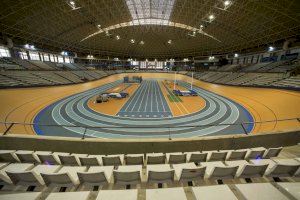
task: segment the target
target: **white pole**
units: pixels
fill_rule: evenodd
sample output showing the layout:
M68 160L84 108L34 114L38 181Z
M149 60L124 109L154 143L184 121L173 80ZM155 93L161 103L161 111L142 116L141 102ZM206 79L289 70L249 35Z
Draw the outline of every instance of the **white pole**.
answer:
M176 71L175 73L174 82L174 86L173 88L175 91L176 87Z
M193 88L193 73L192 71L192 75L191 86L191 91Z

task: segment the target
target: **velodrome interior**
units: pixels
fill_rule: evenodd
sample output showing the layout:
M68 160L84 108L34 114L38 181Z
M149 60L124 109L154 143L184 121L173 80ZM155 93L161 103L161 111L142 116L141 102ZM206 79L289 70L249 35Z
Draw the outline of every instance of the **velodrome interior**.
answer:
M264 88L246 88L213 84L195 80L194 85L231 99L245 107L251 114L254 118L254 121L265 122L272 121L269 123L257 123L251 132L253 134L257 134L266 132L287 131L299 128L299 122L295 120L279 122L275 120L297 118L300 112L299 101L300 96L298 92L284 90ZM44 88L8 89L0 91L0 94L3 101L1 105L1 121L12 122L18 122L31 124L34 120L35 116L44 108L52 103L71 95L101 86L108 82L112 82L123 79L123 77L129 74L121 74L113 75L106 78L96 81L74 85L62 86L55 87L55 86ZM145 78L168 79L174 79L174 73L138 73L136 74ZM35 133L31 126L18 125L11 130L12 134L35 134ZM192 78L184 75L177 75L179 80L190 83ZM23 98L22 102L18 101Z
M0 200L55 200L59 199L84 200L247 200L291 200L300 199L300 33L299 0L255 1L249 0L64 0L1 1L0 12Z

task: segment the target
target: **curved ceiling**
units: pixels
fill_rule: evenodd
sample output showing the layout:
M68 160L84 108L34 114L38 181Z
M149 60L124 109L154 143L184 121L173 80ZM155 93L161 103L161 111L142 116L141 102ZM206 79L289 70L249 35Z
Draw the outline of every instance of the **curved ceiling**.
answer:
M183 57L216 54L232 53L266 44L271 44L276 41L295 36L299 36L300 30L300 5L298 0L230 0L228 5L224 4L225 0L75 0L71 1L61 0L16 0L14 1L3 1L1 7L0 26L2 35L12 37L13 41L20 41L28 43L33 43L40 48L44 48L56 50L66 50L84 54L90 54L115 57L154 58L162 58ZM211 14L215 18L208 18Z

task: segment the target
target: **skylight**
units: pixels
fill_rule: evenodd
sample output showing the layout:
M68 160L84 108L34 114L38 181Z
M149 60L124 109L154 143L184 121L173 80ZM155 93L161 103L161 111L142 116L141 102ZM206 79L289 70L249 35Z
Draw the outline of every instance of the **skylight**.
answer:
M134 23L134 25L138 25L153 24L157 25L162 24L164 25L168 23L172 12L175 0L126 0L127 5Z

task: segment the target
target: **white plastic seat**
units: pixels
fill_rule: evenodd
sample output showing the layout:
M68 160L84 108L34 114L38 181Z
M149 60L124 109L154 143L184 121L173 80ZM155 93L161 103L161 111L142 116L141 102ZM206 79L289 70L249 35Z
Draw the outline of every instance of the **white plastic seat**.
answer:
M187 200L187 198L183 188L181 187L177 187L175 188L154 189L146 189L146 200L163 200L167 199L174 200Z
M113 171L114 181L115 184L126 185L137 184L141 183L142 171L142 165L130 165L128 166L119 166L118 169Z
M263 158L267 159L273 157L277 157L281 151L282 149L282 147L277 147L279 148L270 148L266 150L263 156Z
M239 168L238 167L238 172L242 170L245 165L249 164L250 163L245 160L232 160L230 161L225 161L225 165L228 166L232 166L230 167L234 166L238 166Z
M173 169L171 169L170 165L166 164L157 164L153 165L147 165L147 177L148 183L169 183L174 181L174 174L175 174Z
M267 169L268 165L269 164L259 164L261 165L250 164L246 161L244 160L240 160L242 161L226 161L225 163L229 166L239 166L238 170L236 174L236 177L241 178L249 178L262 177L265 173Z
M280 164L276 164L273 168L266 172L266 176L273 177L290 177L294 176L298 169L299 169L300 165L288 165Z
M125 161L126 165L143 165L144 163L144 155L142 154L129 154L125 155Z
M61 166L55 165L39 165L28 171L18 172L10 171L6 171L7 175L9 176L12 181L13 184L17 185L30 186L34 186L43 185L45 184L40 174L43 173L53 173L57 171L60 167Z
M113 171L114 166L93 166L89 168L87 172L77 172L78 177L81 184L96 185L102 185L110 183Z
M0 194L0 199L3 200L21 200L19 199L24 200L37 200L41 198L39 197L43 194L40 192L21 192L21 193L5 194Z
M250 163L257 165L268 165L267 170L267 171L273 168L276 164L277 163L270 159L256 159L254 160L249 160L249 164Z
M173 164L173 167L175 171L176 176L179 182L180 181L186 181L184 182L199 180L204 178L206 167L198 167L193 163L184 163L180 164Z
M201 199L210 200L220 200L218 199L227 200L237 200L237 198L227 185L215 185L213 186L206 186L196 187L192 187L192 192L196 200L203 200Z
M79 183L79 179L77 175L77 172L82 172L86 170L86 167L65 166L64 166L58 172L54 173L41 173L41 177L42 176L45 183L48 186L52 185L57 186L65 186L78 185Z
M266 150L264 147L256 147L258 148L253 148L249 149L245 157L246 160L255 159L259 159L263 158L263 156Z
M102 158L102 162L104 166L115 166L122 165L124 161L124 155L122 154L118 155L111 155L103 156Z
M26 163L40 163L40 161L38 157L34 152L35 151L19 150L15 152L15 153L21 162Z
M225 167L225 164L223 162L219 161L215 161L213 162L202 162L200 166L202 167L206 167L205 175L205 179L206 177L207 179L212 172L215 167Z
M212 179L234 179L235 176L238 169L238 166L227 166L225 167L216 167L212 170L211 174L208 174L208 177Z
M186 163L186 156L188 156L184 153L178 152L174 153L166 153L167 163L171 164Z
M235 185L238 190L242 195L243 199L252 200L256 200L260 199L262 200L266 199L279 200L285 200L289 199L285 196L271 184L269 183L252 183L250 184L237 184Z
M187 162L192 162L197 163L206 162L208 153L192 152L186 152L187 156Z
M82 167L83 166L98 166L102 165L102 156L100 155L89 155L87 156L78 156L79 161Z
M0 161L3 162L20 162L19 158L15 155L15 152L17 151L13 150L0 150Z
M147 164L165 164L166 160L166 155L165 155L162 153L151 153L146 155L147 160Z
M12 184L12 182L8 175L7 175L6 171L13 172L23 172L31 169L35 166L33 164L27 163L12 163L5 167L0 170L0 182L2 182L2 181L9 184Z
M41 163L45 164L56 165L60 165L61 163L58 157L58 154L57 153L53 153L49 151L36 151L35 153L38 157L41 162Z
M239 149L241 150L229 150L228 153L226 160L241 160L245 159L246 153L247 155L247 150L243 149Z
M132 189L128 190L100 190L97 196L96 200L137 200L138 198L138 190L136 189Z
M208 157L207 161L225 161L228 151L212 151L208 152Z
M299 166L300 168L300 162L294 159L288 159L276 158L271 159L277 164L271 168L273 169L268 170L266 174L267 176L278 177L286 177L295 176L299 176L299 170L300 172Z
M60 160L62 165L77 166L79 166L80 165L79 156L87 156L87 154L72 154L70 155L58 155L58 156Z
M56 192L50 193L46 200L88 200L89 198L90 192L88 191L80 191L76 192Z

